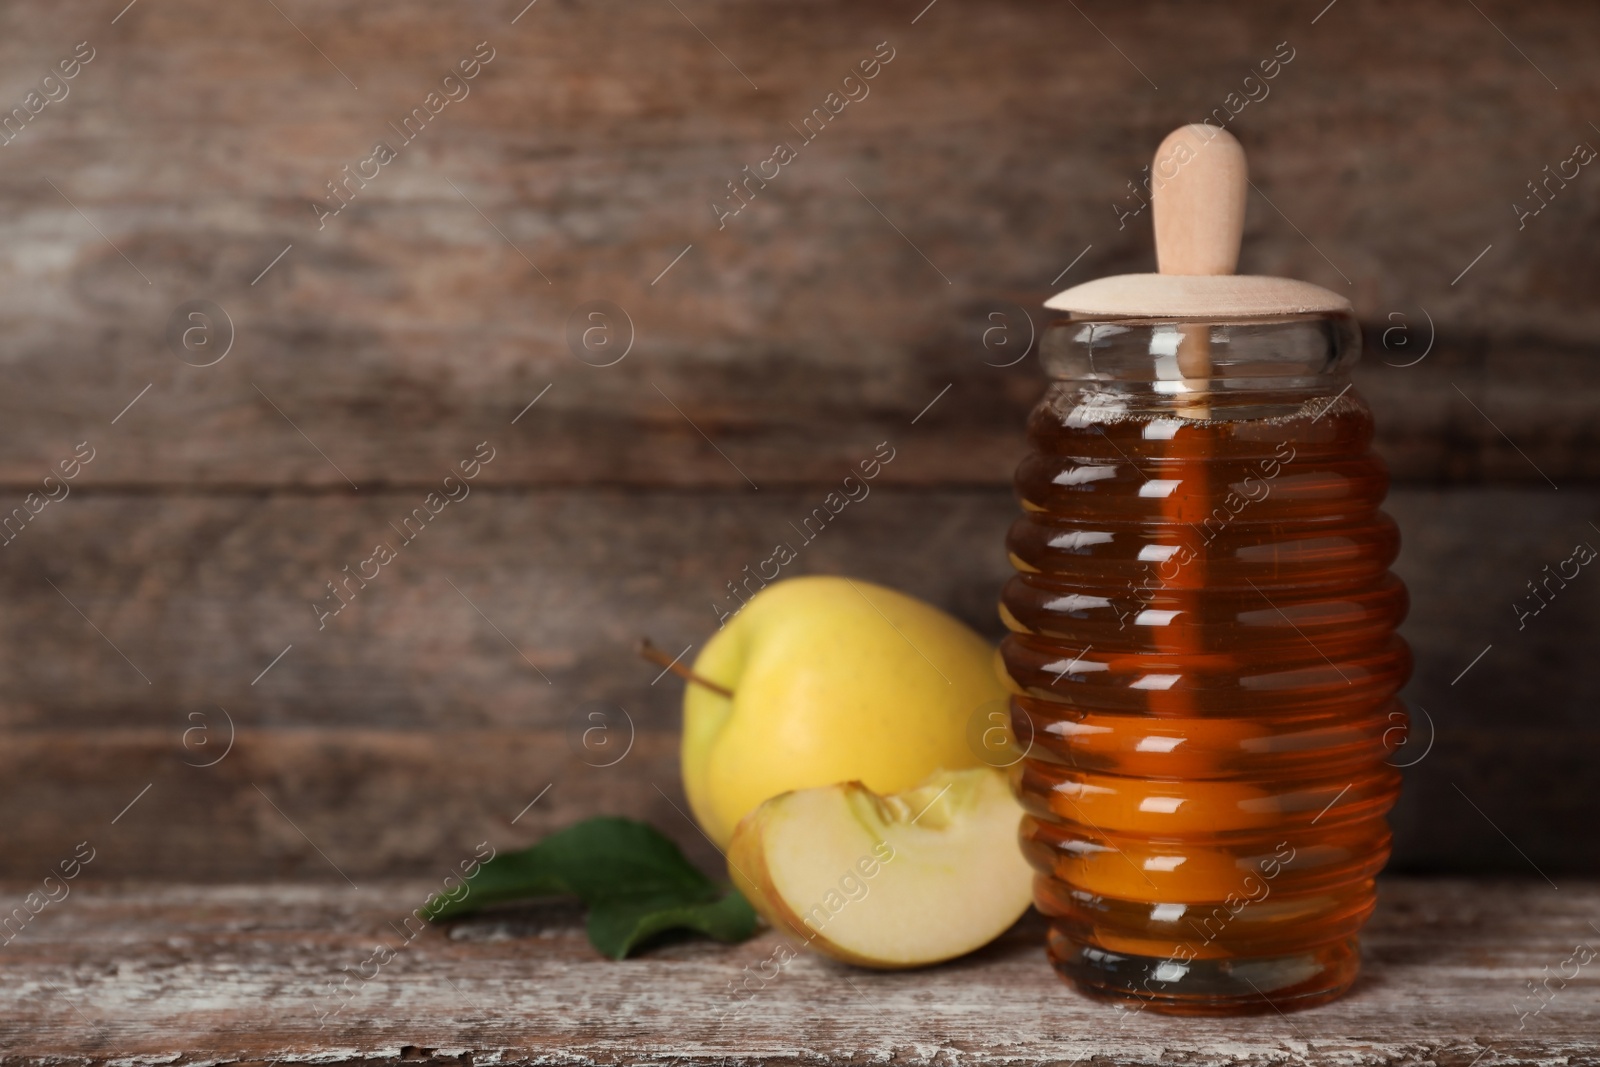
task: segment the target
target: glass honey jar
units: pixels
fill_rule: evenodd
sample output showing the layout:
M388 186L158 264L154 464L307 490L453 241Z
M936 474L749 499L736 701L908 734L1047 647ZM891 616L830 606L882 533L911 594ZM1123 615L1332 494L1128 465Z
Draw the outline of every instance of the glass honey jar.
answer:
M1395 631L1408 609L1405 587L1388 571L1400 546L1397 525L1379 509L1388 485L1384 464L1372 451L1373 419L1348 379L1361 339L1346 299L1301 281L1233 276L1244 212L1244 155L1230 134L1205 126L1176 130L1156 153L1153 191L1160 274L1098 279L1048 301L1060 316L1041 333L1040 357L1051 383L1028 423L1029 451L1014 479L1023 511L1007 538L1015 574L1001 597L1013 733L1027 754L1011 770L1025 813L1019 837L1036 874L1035 903L1050 921L1049 956L1059 973L1086 994L1176 1014L1232 1014L1317 1004L1347 990L1359 970L1357 934L1375 906L1375 878L1391 850L1385 815L1398 796L1399 773L1385 762L1403 740L1405 712L1396 695L1412 670L1409 649Z

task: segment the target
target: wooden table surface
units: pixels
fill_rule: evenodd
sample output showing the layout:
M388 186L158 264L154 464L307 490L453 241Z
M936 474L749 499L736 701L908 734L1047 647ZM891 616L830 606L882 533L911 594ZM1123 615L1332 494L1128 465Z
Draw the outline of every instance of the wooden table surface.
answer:
M1043 956L1041 920L1031 914L996 944L951 965L908 973L870 973L802 955L778 969L782 942L771 930L738 947L683 940L621 964L603 960L588 947L576 908L558 901L471 919L404 940L398 922L434 888L427 882L343 884L84 886L44 910L0 952L0 1062L7 1064L381 1063L404 1060L467 1063L885 1064L1150 1063L1483 1064L1600 1062L1600 1001L1591 946L1600 941L1600 884L1390 879L1364 943L1365 969L1356 989L1338 1003L1305 1011L1225 1020L1188 1020L1119 1012L1076 995L1054 977ZM1528 983L1548 977L1547 992L1535 998Z

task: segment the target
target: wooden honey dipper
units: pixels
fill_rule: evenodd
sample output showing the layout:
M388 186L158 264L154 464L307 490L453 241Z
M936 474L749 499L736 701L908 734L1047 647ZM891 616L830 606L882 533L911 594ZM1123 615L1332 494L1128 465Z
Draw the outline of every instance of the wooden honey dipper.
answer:
M1235 274L1243 229L1248 180L1244 151L1233 135L1218 127L1193 123L1174 130L1158 147L1152 165L1152 196L1158 273L1119 275L1085 282L1053 296L1044 305L1085 320L1126 318L1217 319L1255 318L1351 311L1349 300L1322 287L1294 279Z
M1151 194L1158 272L1170 276L1226 276L1235 274L1243 231L1247 181L1247 165L1242 147L1233 135L1219 128L1193 124L1173 130L1158 146L1152 165ZM1211 412L1206 393L1211 372L1209 323L1185 323L1178 325L1177 365L1184 378L1186 402L1178 406L1177 414L1190 419L1209 419Z

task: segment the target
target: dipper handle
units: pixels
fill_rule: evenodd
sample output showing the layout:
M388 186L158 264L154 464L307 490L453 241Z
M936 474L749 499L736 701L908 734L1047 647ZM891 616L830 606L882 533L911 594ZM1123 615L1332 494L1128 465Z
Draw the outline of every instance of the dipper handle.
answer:
M1154 230L1159 273L1165 275L1232 275L1236 270L1243 228L1248 180L1246 159L1240 143L1226 130L1203 124L1189 124L1171 132L1158 147L1151 168Z

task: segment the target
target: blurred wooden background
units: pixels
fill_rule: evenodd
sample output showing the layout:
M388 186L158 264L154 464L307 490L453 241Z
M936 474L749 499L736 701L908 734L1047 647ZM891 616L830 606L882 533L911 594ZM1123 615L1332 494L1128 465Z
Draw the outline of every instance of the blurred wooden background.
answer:
M1309 1L1217 5L987 2L507 2L74 1L0 11L0 108L16 107L83 40L95 57L0 150L0 504L17 507L83 441L95 459L0 552L0 877L34 878L89 839L97 878L360 878L432 872L486 838L508 848L591 812L641 814L711 859L684 815L676 764L679 687L631 653L643 633L675 652L715 628L714 599L882 440L898 451L871 493L802 553L796 571L864 576L933 600L993 636L1023 416L1043 386L1032 357L1008 367L1050 292L1097 275L1153 268L1147 211L1120 228L1115 210L1165 131L1213 112L1285 41L1294 56L1232 122L1254 168L1242 270L1302 277L1352 295L1372 345L1360 376L1394 474L1418 672L1406 695L1423 710L1396 824L1398 868L1538 874L1596 870L1600 577L1586 571L1520 631L1512 604L1580 542L1600 545L1599 171L1589 166L1536 202L1527 186L1600 138L1599 8L1587 3ZM311 607L483 440L496 450L466 500L452 504L323 631ZM869 87L720 231L711 207L884 41L894 54ZM494 53L484 69L322 229L311 205L411 112L483 41ZM181 362L166 337L175 308L197 299L225 309L233 345L214 366ZM568 326L593 301L612 303L612 347L577 358ZM625 757L611 767L579 742L602 703Z

